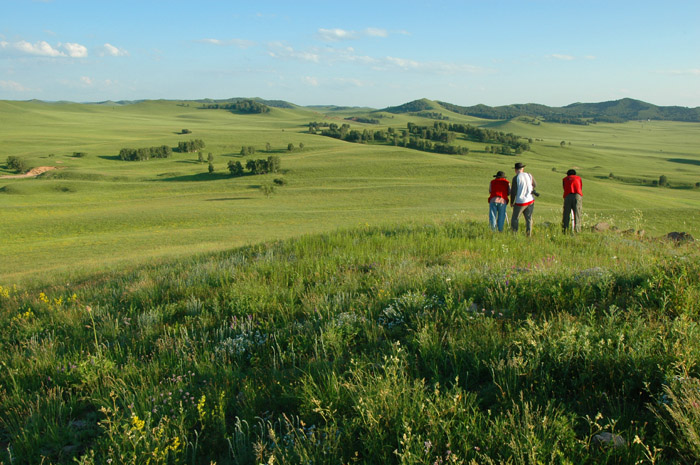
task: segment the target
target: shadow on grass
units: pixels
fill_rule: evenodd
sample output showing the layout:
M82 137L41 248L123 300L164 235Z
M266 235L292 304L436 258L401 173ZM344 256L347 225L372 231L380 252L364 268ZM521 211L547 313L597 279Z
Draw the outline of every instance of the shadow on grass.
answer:
M691 165L700 166L700 160L683 159L679 158L670 158L666 160L674 163L684 164L688 164Z
M193 182L210 181L228 179L234 179L231 175L227 173L218 173L202 173L191 175L174 176L161 179L157 180L160 182Z
M121 158L117 155L99 155L98 158L108 160L117 161L121 161Z
M254 199L251 197L231 197L229 198L222 198L206 199L205 201L209 202L230 201L247 200Z

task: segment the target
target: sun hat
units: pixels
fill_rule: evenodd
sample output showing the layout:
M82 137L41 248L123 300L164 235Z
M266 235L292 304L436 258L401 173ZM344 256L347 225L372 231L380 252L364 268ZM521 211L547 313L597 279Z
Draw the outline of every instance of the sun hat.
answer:
M576 171L573 169L569 169L566 174L569 175L576 175Z
M515 162L514 169L520 169L525 167L526 165L523 164L519 162L517 162L516 164Z
M503 171L499 171L492 177L496 178L500 178L505 177L505 173Z

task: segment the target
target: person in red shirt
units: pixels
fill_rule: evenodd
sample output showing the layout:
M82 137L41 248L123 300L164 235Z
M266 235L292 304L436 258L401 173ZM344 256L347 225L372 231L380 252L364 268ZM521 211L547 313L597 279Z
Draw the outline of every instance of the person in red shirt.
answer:
M490 195L488 199L489 205L489 223L492 231L498 229L499 233L503 231L504 224L506 217L509 200L510 182L506 179L504 171L498 171L494 178L490 183L489 191Z
M563 178L564 202L562 226L563 232L567 232L570 222L572 212L573 214L574 232L578 233L581 231L582 199L582 181L580 177L576 175L575 169L568 169L566 178Z

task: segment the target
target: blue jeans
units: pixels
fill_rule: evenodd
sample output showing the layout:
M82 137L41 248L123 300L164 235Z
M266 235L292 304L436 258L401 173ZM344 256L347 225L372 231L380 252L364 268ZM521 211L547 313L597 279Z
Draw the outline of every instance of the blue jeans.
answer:
M503 232L504 223L506 218L506 214L507 204L503 203L499 203L491 202L489 208L489 222L491 230L495 231L497 227L499 232Z

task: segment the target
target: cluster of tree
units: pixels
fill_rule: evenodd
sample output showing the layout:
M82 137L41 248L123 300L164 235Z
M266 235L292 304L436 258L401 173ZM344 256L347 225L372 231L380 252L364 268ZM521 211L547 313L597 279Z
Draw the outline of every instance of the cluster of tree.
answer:
M481 142L497 144L508 146L515 151L520 151L520 153L530 150L530 145L533 139L525 139L517 135L493 130L475 127L468 124L454 123L456 124L450 124L439 122L434 122L434 130L441 131L451 131L465 135L468 140L476 142Z
M87 154L86 152L73 152L73 155L71 155L75 158L82 158L88 155Z
M513 155L513 154L517 155L522 154L523 150L520 146L514 149L507 145L503 145L499 146L486 146L485 150L487 153L498 154L509 155Z
M200 139L195 139L188 141L180 141L178 144L178 151L182 153L187 153L196 152L200 150L205 147L204 141Z
M267 105L255 101L250 99L244 99L229 103L223 103L203 104L202 108L209 109L222 109L231 111L236 113L251 114L269 113L270 109Z
M456 139L455 133L447 131L442 128L438 129L417 126L412 123L408 123L408 128L399 132L394 128L390 127L385 131L381 130L373 131L366 129L361 131L353 129L347 124L338 125L334 123L330 123L329 127L321 132L322 135L339 139L349 142L362 143L377 142L386 143L418 150L449 154L468 154L468 148L450 144Z
M308 132L312 134L315 134L323 128L328 128L331 124L327 122L309 122L308 126L309 128Z
M380 121L377 119L365 117L348 117L344 119L347 120L354 121L359 123L374 124L380 124Z
M188 129L185 128L181 130L181 134L190 134L192 131Z
M257 174L276 173L279 171L281 163L279 156L271 156L266 159L251 159L246 162L245 168L253 175ZM244 168L241 162L232 160L228 162L228 169L232 176L241 176L245 173Z
M444 121L445 120L449 120L449 117L445 116L441 113L432 111L422 111L415 113L415 116Z
M432 128L428 126L419 126L409 122L407 125L408 132L412 135L419 136L420 138L449 144L453 142L456 138L455 132L449 130L447 124L435 122Z
M172 152L171 147L164 145L160 146L134 149L130 148L122 148L119 153L119 159L126 161L142 161L154 158L169 158Z
M403 139L405 147L423 151L445 154L462 155L468 154L469 150L467 147L459 146L446 143L436 142L416 137L410 137L406 144L406 139Z
M255 154L256 150L254 146L242 146L240 153L240 154L244 156L251 155Z
M8 156L6 160L6 164L8 168L17 172L25 172L27 169L26 165L23 159L15 156Z

